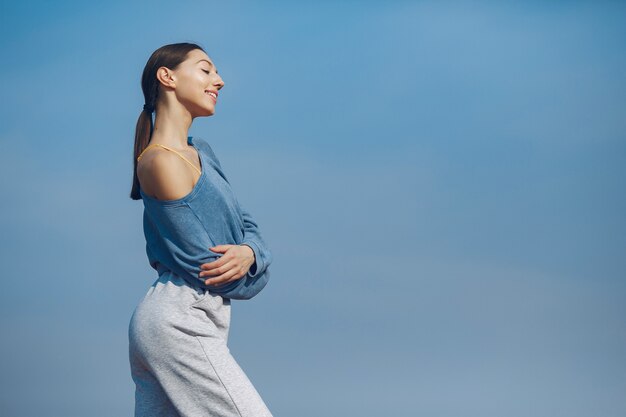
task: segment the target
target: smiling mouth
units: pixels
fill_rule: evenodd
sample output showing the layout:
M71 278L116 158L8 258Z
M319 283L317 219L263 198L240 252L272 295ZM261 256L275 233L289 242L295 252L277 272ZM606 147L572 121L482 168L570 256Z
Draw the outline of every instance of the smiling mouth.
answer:
M215 92L206 91L205 94L209 95L214 101L215 102L217 102L217 94L213 93Z

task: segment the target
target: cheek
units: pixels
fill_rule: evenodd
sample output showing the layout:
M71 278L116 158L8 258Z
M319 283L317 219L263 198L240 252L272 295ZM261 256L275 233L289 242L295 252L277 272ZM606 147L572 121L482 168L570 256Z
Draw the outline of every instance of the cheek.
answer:
M194 89L204 84L204 78L200 71L185 71L180 74L180 78L179 82L182 88L187 89Z
M186 80L179 86L180 94L188 97L193 96L199 96L204 94L204 89L206 84L202 81L201 77L195 76L184 79Z

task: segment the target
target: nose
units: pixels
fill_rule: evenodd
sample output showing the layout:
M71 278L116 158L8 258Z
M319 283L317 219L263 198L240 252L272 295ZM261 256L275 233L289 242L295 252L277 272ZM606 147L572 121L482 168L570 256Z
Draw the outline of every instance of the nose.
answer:
M219 74L215 74L217 75L217 79L215 83L216 87L217 85L218 90L221 89L224 85L225 84L223 80Z

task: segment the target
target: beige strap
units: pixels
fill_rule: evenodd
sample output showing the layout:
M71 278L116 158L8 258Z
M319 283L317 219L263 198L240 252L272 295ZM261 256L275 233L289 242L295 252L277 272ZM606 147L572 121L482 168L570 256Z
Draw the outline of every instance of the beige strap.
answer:
M199 173L197 174L201 174L201 171L191 162L181 154L175 150L173 149L157 143L153 143L153 144L148 145L141 153L137 158L137 160L140 160L143 155L144 152L152 146L159 146L175 153L178 155L190 165Z

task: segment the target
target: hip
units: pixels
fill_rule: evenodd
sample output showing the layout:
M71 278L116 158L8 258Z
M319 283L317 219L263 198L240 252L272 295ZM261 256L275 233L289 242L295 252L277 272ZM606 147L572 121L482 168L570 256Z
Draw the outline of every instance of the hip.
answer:
M131 341L149 338L152 342L165 338L169 338L181 332L194 336L219 337L227 341L231 314L230 315L231 304L230 299L202 288L192 286L182 278L170 271L166 271L160 274L156 280L148 289L142 300L137 305L132 315L129 325L129 336Z

